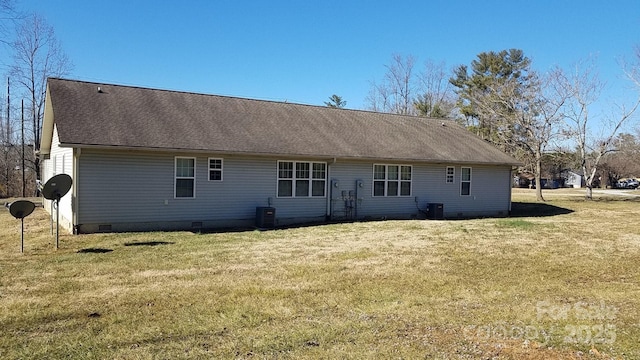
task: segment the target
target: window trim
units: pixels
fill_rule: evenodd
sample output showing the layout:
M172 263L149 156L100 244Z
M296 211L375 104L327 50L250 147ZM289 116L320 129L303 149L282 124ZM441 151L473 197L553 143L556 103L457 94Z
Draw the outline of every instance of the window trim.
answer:
M292 198L326 198L328 189L327 188L328 166L326 162L310 161L284 160L278 160L276 168L276 197L285 199ZM280 181L291 181L291 196L280 195L279 188ZM280 176L280 163L291 163L292 167L291 166L292 177L282 178ZM307 195L297 195L296 190L297 182L301 181L306 181L308 185ZM313 185L315 181L323 181L323 195L313 195ZM297 177L298 173L298 164L308 164L308 177ZM314 164L321 164L323 167L324 178L318 178L314 176Z
M207 178L208 176L208 181L215 182L222 182L224 178L224 159L222 158L209 157L207 161L208 171ZM211 172L213 171L219 171L220 173L220 179L218 180L212 180L211 177ZM211 168L211 160L219 160L220 162L220 168Z
M174 199L196 199L196 181L197 157L175 156L174 159ZM188 177L182 176L178 177L177 170L177 165L178 159L193 159L193 177ZM177 180L181 180L184 179L189 179L193 180L193 196L189 197L181 196L177 196Z
M461 167L460 176L460 196L471 196L472 184L472 167ZM463 169L464 169L469 169L469 179L465 181L463 177L464 173ZM463 188L464 184L468 184L468 194L463 194Z
M372 167L372 192L371 196L376 198L387 197L411 197L413 192L413 165L401 164L392 164L374 163ZM376 195L375 193L376 189L375 182L384 182L384 195ZM388 195L389 182L393 182L397 183L397 195ZM398 167L397 179L389 179L389 167L391 166ZM376 166L384 166L384 179L376 179ZM409 168L410 172L409 173L410 180L402 180L402 173L403 167ZM409 183L409 195L402 195L402 183Z
M445 183L450 184L454 184L455 182L455 166L447 166L445 172ZM451 168L452 172L450 174L449 171Z

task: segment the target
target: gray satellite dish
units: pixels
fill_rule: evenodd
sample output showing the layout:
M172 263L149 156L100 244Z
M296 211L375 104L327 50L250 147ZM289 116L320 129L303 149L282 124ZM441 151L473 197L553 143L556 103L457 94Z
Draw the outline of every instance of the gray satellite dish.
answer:
M33 202L26 200L20 200L12 202L9 206L9 210L12 216L18 219L22 219L28 216L33 212L35 208L35 204Z
M71 188L72 182L72 178L67 174L58 174L49 179L44 185L41 192L44 197L49 200L58 200L64 196Z
M50 178L43 186L41 192L44 198L50 200L55 201L56 211L56 250L59 246L59 203L60 199L68 193L71 188L72 184L72 178L67 174L59 174Z
M33 202L26 200L19 200L11 203L8 207L11 214L14 217L21 220L21 252L25 251L24 250L24 218L28 216L33 212L35 208L35 204Z

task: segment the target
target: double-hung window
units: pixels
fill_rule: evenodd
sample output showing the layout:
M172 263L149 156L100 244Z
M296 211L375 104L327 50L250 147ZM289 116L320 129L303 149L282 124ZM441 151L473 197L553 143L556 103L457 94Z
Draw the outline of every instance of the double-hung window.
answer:
M373 183L373 196L410 196L411 194L412 166L406 165L392 165L374 164Z
M454 183L455 171L455 167L451 166L447 166L446 169L446 183Z
M195 158L189 157L175 157L175 198L195 198Z
M278 161L278 187L277 191L278 197L324 197L326 190L326 163L316 162L284 161Z
M470 195L471 189L471 170L473 170L469 167L462 167L461 170L461 195Z
M210 158L208 159L209 163L209 181L222 181L223 179L223 159L217 158Z

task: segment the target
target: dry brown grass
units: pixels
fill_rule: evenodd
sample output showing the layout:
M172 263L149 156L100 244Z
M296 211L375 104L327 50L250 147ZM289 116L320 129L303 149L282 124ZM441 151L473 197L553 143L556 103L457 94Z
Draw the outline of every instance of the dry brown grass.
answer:
M558 359L640 358L640 304L640 202L631 198L601 198L587 202L575 191L544 192L548 202L543 206L532 204L533 191L516 189L513 200L553 216L537 216L532 212L513 218L445 221L388 221L317 226L283 230L209 234L181 232L61 236L61 250L55 251L48 221L42 208L25 220L25 254L19 254L19 222L0 212L0 358L108 358L131 359L174 358L315 358ZM586 318L583 309L591 309Z

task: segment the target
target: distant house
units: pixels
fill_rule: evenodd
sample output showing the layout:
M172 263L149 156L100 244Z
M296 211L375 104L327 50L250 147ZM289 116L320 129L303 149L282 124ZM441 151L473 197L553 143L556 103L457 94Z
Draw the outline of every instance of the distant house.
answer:
M514 175L513 181L513 185L514 187L525 188L534 188L535 186L535 175L529 172L524 171Z
M277 226L297 223L368 219L421 217L431 204L441 204L444 217L506 216L510 209L512 169L518 162L452 121L277 102L68 80L52 78L48 81L41 150L43 181L59 173L68 173L73 179L73 188L60 202L61 225L77 234L90 232L217 228L252 226L267 212L268 224Z
M564 183L565 187L581 188L585 186L585 180L583 174L580 172L569 170L565 170L562 175L565 180Z
M525 171L514 175L513 182L513 187L528 188L536 188L535 175L529 172ZM541 178L541 187L544 189L556 189L561 186L560 182L556 179L545 178Z

